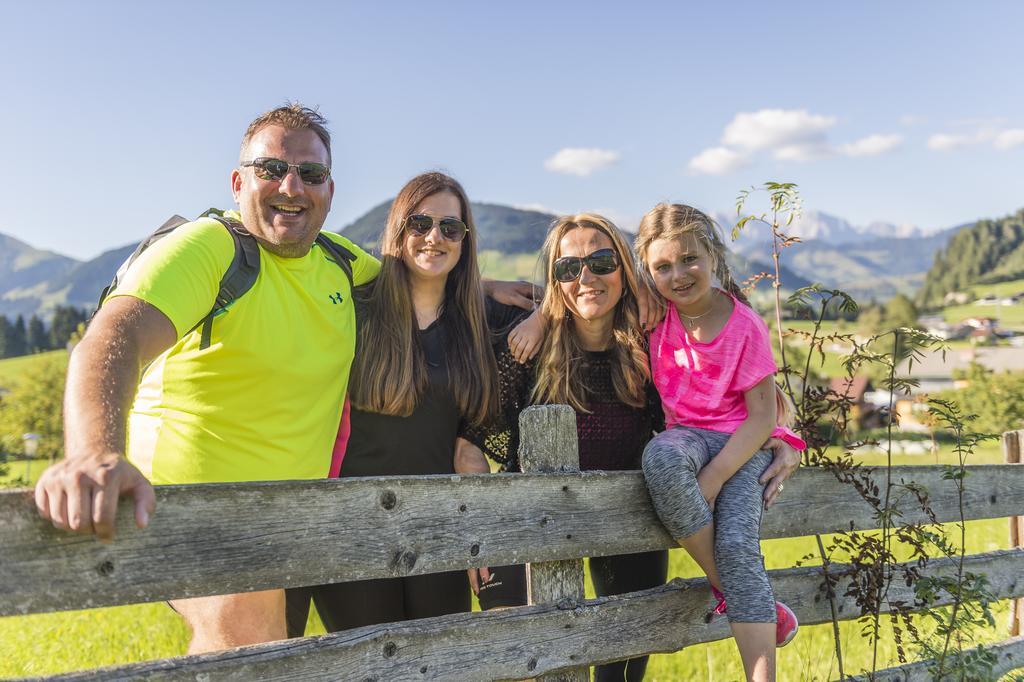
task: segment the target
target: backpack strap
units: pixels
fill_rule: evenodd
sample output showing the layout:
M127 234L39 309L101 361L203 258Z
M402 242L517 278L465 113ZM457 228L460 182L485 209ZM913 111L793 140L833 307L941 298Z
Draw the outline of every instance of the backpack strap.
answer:
M336 263L344 272L350 284L350 289L354 289L354 280L352 264L356 259L356 255L343 246L332 240L321 232L317 234L315 242L323 248L329 259Z
M222 224L232 237L234 246L234 255L230 264L222 277L214 304L209 313L189 331L193 331L201 326L200 349L208 348L211 342L213 318L222 312L235 301L247 292L255 284L260 268L260 255L257 241L244 227L241 223L224 217L219 211L211 209L199 217L211 218Z
M224 217L221 211L210 209L201 216L211 218L221 223L228 231L234 240L235 250L234 258L222 278L214 305L208 314L193 327L191 331L201 327L200 349L208 348L211 344L213 319L235 301L250 290L255 283L260 269L260 258L258 242L255 237L245 229L241 223ZM329 259L339 266L345 274L351 287L355 287L352 264L357 258L352 252L322 234L318 234L315 241L326 253Z

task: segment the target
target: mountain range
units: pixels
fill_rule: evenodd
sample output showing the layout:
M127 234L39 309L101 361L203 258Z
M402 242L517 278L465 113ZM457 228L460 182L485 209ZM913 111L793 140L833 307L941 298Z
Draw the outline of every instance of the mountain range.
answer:
M783 250L782 261L798 275L847 292L863 302L871 299L884 300L898 293L911 294L921 286L927 272L934 262L936 253L946 245L954 234L971 225L967 224L928 233L913 225L899 225L878 221L862 226L856 226L841 218L817 211L807 211L782 230L787 236L800 238L801 242ZM771 231L767 225L753 221L747 223L732 247L735 252L758 259L770 257L772 247ZM732 226L736 221L734 215L717 213L715 217L729 241Z
M913 293L921 284L936 255L964 225L926 235L914 226L877 222L861 227L825 213L808 211L786 231L804 242L783 252L782 279L785 288L792 289L815 282L848 291L859 298L885 299L898 292ZM82 261L35 247L0 233L0 314L8 316L39 314L45 316L58 304L91 308L121 262L134 250L134 243L110 250L91 260ZM508 254L536 254L555 215L496 204L474 203L472 207L479 237L479 248ZM770 234L765 226L750 223L733 247L734 278L741 281L761 271L771 271ZM338 231L369 250L376 250L390 204L387 200ZM715 216L728 237L734 218L721 212Z

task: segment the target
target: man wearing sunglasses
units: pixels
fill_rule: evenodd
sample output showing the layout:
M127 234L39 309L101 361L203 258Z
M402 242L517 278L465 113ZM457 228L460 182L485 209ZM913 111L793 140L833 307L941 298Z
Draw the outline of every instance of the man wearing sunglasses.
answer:
M330 137L318 112L293 104L270 111L252 122L243 138L239 167L231 172L231 188L239 209L224 216L235 221L259 243L259 276L250 289L212 319L210 338L204 341L196 323L209 315L224 275L235 254L233 237L221 223L207 219L183 225L144 251L99 310L70 360L65 401L66 459L46 470L35 488L37 509L58 528L112 539L118 496L133 496L136 525L144 528L155 507L154 484L325 478L328 473L356 339L350 280L318 239L332 200ZM171 605L185 618L193 631L189 654L286 638L283 589L173 601ZM358 285L373 279L381 268L377 260L341 236L322 235L352 253L351 284Z

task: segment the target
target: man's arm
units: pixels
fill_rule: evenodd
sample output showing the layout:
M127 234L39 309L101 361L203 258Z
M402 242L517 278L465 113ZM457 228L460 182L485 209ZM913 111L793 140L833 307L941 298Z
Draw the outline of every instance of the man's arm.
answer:
M71 356L64 399L65 459L45 470L35 487L35 502L40 515L59 529L95 534L102 540L113 539L115 515L119 494L127 493L135 499L135 524L144 528L155 506L155 495L151 484L125 457L125 434L127 415L137 388L141 370L176 341L176 331L170 320L155 307L137 298L122 295L105 302Z
M527 310L532 310L536 307L536 303L543 297L543 288L524 281L497 281L482 277L481 284L484 294L503 304L517 307Z

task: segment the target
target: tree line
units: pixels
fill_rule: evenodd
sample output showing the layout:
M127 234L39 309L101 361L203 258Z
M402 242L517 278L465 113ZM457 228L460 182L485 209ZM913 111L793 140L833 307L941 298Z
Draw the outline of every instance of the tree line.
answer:
M34 314L26 321L23 315L18 315L13 321L0 314L0 358L16 357L51 350L64 348L81 323L87 322L88 314L82 309L71 306L56 306L52 319L48 325L38 316Z
M1024 277L1024 209L1014 214L997 220L982 220L971 227L959 231L950 240L946 248L936 253L935 260L918 295L918 304L924 307L932 308L941 306L947 293L966 290L970 285L1010 280Z

